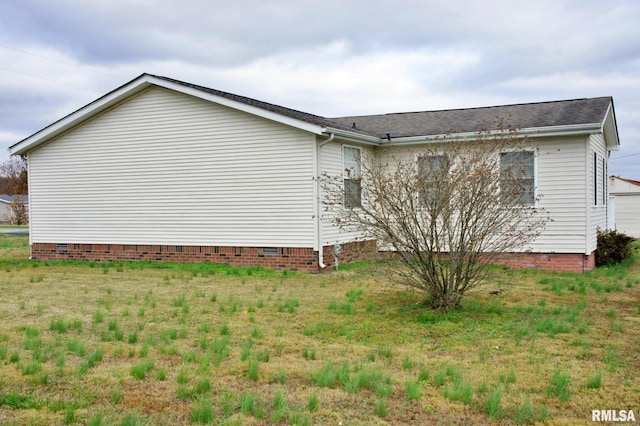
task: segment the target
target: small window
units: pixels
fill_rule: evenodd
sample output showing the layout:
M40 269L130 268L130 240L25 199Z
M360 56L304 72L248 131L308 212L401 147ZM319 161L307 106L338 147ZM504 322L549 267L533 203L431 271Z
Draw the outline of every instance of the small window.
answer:
M343 146L343 171L344 193L344 206L348 208L354 208L361 207L362 203L361 196L361 149L359 148L347 146Z
M598 204L598 164L597 153L594 153L593 162L593 176L594 198L594 205L597 206Z
M438 192L439 184L443 180L447 179L449 175L449 164L447 158L443 155L423 155L418 157L417 162L419 177L423 180L420 182L422 189L420 195L420 199L425 203L429 204L433 202L437 196Z
M606 162L604 157L602 160L602 204L606 206L607 196L607 190L606 192L607 184L607 180Z
M279 253L279 252L278 248L274 247L265 247L263 248L262 249L262 254L265 255L278 255Z
M513 192L513 196L517 197L518 204L527 205L535 205L535 188L534 153L530 151L517 151L513 152L500 153L501 165L501 188L511 188L514 190L505 192Z

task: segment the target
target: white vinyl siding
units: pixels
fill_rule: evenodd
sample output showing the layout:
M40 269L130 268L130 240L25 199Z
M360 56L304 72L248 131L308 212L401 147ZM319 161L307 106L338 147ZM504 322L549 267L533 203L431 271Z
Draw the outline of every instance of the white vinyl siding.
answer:
M344 205L347 208L356 208L362 206L361 181L361 171L362 151L360 148L345 145L342 152L343 164Z
M541 197L537 206L545 209L553 220L549 222L539 238L524 249L535 252L576 253L585 253L586 235L586 218L585 199L586 194L585 181L585 167L586 137L556 137L532 140L531 147L535 154L534 172L535 180L535 193ZM412 161L427 150L437 150L446 148L446 145L418 145L410 147L391 147L378 152L381 162L393 164L395 158L402 161Z
M212 103L164 89L152 88L92 119L44 146L30 153L30 189L32 208L31 238L34 242L189 245L313 247L314 226L313 173L313 155L315 135Z
M602 160L607 158L607 153L604 139L602 135L598 134L596 135L591 135L588 140L588 149L589 167L587 174L590 178L588 193L589 204L588 208L587 239L585 252L590 253L597 248L597 229L606 229L607 225L607 206L603 201L604 195L607 191L603 184L603 175L606 171ZM604 179L604 183L608 182Z
M343 151L343 147L348 146L337 141L334 141L321 148L320 159L321 173L333 178L344 176ZM338 227L335 222L335 216L332 212L333 207L329 210L322 208L323 233L322 244L327 245L340 244L363 239L360 233L347 231ZM373 149L368 147L361 147L361 161L365 162L370 161L373 156ZM361 183L366 186L366 181Z
M616 230L636 238L640 238L640 222L639 217L640 213L640 191L636 194L621 194L615 195L615 220Z
M616 230L640 239L640 222L639 217L640 213L640 185L631 183L623 180L617 177L611 177L609 180L609 194L613 199L615 214L615 219L611 222L614 222Z
M532 141L539 148L537 158L537 192L540 197L538 206L545 209L552 221L548 222L544 231L532 246L535 251L542 252L573 253L585 253L587 217L586 199L589 195L586 186L586 172L587 138L581 136L549 138Z

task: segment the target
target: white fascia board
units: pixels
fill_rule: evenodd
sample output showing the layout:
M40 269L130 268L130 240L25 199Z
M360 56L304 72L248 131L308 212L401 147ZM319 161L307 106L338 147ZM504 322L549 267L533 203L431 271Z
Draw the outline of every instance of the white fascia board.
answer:
M375 146L379 146L382 144L382 140L379 138L374 136L366 135L360 133L352 132L340 129L329 128L325 128L323 133L333 133L336 138L347 141L362 144Z
M323 127L292 118L256 107L205 92L179 84L170 82L145 74L92 102L26 138L9 148L11 155L24 155L30 150L94 116L123 100L153 85L165 88L206 100L271 120L319 135L323 132Z
M613 105L614 104L610 103L601 126L601 132L603 133L607 147L608 151L618 151L620 146L619 138L617 129L617 125L614 114L613 109Z
M567 125L561 126L553 126L541 128L527 128L515 131L516 135L529 136L546 136L544 137L559 136L580 135L587 134L598 133L602 130L599 122L594 124ZM435 135L394 138L388 143L382 142L386 146L422 144L427 143L433 143L475 140L478 136L478 132L465 132L463 133L456 133ZM499 136L501 132L493 130L486 133L486 137L490 139Z
M149 83L195 97L222 105L286 125L313 133L319 135L323 133L323 127L290 117L230 99L202 91L198 89L186 86L150 76L147 76Z
M26 138L9 148L11 155L24 155L30 150L70 129L80 123L96 115L124 99L149 87L146 76L143 75L127 84L103 96Z

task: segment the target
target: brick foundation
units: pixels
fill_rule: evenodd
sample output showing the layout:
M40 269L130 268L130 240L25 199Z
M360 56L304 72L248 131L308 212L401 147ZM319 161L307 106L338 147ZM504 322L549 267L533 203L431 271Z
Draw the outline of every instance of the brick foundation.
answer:
M501 265L516 269L535 269L581 273L595 269L595 251L588 255L580 254L542 253L510 253L504 254L493 263L497 265ZM388 251L381 252L381 256L387 257L396 255L393 252ZM446 259L446 253L442 253L442 259Z
M495 263L517 269L529 268L556 271L561 271L581 273L595 269L595 251L589 255L579 254L543 253L513 253L503 255L501 260Z
M207 262L226 263L232 266L261 266L276 270L285 270L315 272L319 271L317 251L310 248L282 248L207 246L88 244L78 244L34 243L31 247L31 259L47 261L56 260L125 261L187 262ZM496 263L517 269L530 268L581 273L595 268L595 252L588 255L579 254L539 253L518 253L506 254ZM378 255L375 240L342 244L338 260L340 265L363 259L372 260ZM335 267L334 246L324 246L324 262L328 271Z
M35 260L50 261L63 260L114 261L146 261L187 263L192 262L207 262L224 263L234 266L261 266L276 270L286 270L316 272L320 270L318 263L318 252L310 248L258 247L155 245L90 244L59 243L32 243L31 248L31 258ZM355 260L367 253L376 252L375 240L343 244L339 259L339 264L345 264ZM324 264L331 270L334 266L333 246L324 246Z

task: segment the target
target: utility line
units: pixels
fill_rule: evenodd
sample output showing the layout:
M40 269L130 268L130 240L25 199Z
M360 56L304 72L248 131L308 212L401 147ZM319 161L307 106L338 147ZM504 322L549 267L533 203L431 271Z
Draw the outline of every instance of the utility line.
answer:
M66 85L84 90L88 90L95 93L98 93L98 91L94 89L77 85L70 83L64 82L49 78L35 75L14 70L2 67L0 67L1 70L3 70L27 76L44 80Z
M640 155L640 153L633 153L635 154L631 154L619 157L613 158L612 158L608 161L611 161L625 158L635 156Z
M90 67L86 67L79 65L67 62L52 58L42 55L30 52L17 48L1 44L0 43L0 47L22 53L28 55L48 60L49 61L58 63L98 73L120 80L126 80L126 78L108 73L106 73Z

